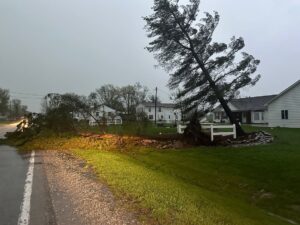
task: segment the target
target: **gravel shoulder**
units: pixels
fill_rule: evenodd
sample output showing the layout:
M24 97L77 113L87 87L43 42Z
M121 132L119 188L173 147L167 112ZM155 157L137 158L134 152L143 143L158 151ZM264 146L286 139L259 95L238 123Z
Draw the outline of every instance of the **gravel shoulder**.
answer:
M111 224L115 225L132 224L138 224L137 215L133 212L129 212L120 201L116 199L113 194L107 186L99 181L92 172L87 169L84 162L73 157L69 154L65 152L51 151L44 151L46 152L41 152L46 175L48 179L49 188L57 224L58 225L80 225L84 224L95 225L107 225Z

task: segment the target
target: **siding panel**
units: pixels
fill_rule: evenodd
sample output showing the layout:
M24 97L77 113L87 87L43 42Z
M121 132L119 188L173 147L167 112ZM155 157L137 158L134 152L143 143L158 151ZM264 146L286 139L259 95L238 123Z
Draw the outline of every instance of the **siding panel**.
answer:
M300 85L298 85L292 89L281 96L277 99L272 102L268 107L268 114L269 126L272 127L283 127L300 128ZM290 117L286 120L281 118L281 110L288 110L289 116Z

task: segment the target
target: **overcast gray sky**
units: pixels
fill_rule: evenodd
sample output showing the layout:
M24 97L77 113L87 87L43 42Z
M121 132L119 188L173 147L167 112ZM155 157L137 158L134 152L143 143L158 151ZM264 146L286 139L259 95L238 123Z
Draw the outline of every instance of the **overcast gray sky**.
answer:
M163 70L154 68L155 62L152 55L144 49L148 42L143 26L144 22L141 17L151 14L152 0L40 0L0 0L0 87L10 89L12 96L20 98L32 110L38 111L40 107L39 95L44 95L49 92L74 92L87 95L96 88L104 84L124 85L139 82L153 90L157 85L162 91L158 92L162 99L167 100L167 87L168 75ZM243 36L246 42L246 51L262 61L258 71L263 75L261 81L253 88L244 90L242 94L248 96L271 94L278 93L300 78L299 64L300 60L300 0L255 0L249 1L227 0L202 0L201 12L217 10L221 16L221 21L215 36L218 41L228 42L231 36Z

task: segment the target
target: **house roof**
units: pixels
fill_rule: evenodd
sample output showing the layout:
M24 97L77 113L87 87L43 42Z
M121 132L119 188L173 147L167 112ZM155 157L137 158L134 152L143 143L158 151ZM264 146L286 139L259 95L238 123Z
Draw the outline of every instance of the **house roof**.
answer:
M241 111L253 111L266 110L267 106L265 105L277 96L278 95L268 95L266 96L249 97L243 98L233 99L228 102L230 103L228 103L232 111L236 111L234 112ZM220 105L213 111L220 111L222 108L222 106Z
M103 110L103 109L112 111L116 111L116 110L106 105L102 104L100 105L99 105L95 108L93 109L96 110Z
M276 97L278 95L268 95L266 96L248 97L246 98L232 99L229 103L233 105L234 108L235 106L235 110L232 111L248 111L265 110L266 108L266 103L267 103Z
M157 107L170 108L175 108L175 104L169 103L161 103L157 102ZM146 107L155 107L155 103L150 102L146 102L141 104L144 105Z
M267 106L277 99L279 98L291 90L295 87L299 85L300 85L300 80L297 81L286 89L272 99L266 103L266 107Z

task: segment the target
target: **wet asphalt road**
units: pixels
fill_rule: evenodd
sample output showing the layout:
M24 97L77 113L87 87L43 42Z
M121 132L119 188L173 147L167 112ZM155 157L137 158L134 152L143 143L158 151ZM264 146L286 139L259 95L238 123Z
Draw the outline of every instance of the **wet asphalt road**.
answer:
M15 130L16 130L16 128L19 122L15 123L3 125L0 125L0 139L3 138L4 138L4 136L7 132L11 132Z
M20 153L14 148L7 146L0 145L0 225L17 225L21 211L21 207L24 197L24 191L26 176L28 170L29 164L30 153L22 154ZM37 152L35 157L33 181L31 198L30 216L29 225L54 225L56 224L51 201L49 192L48 185L43 166L42 159ZM15 129L15 125L0 126L0 139L7 132Z
M23 198L25 179L28 166L28 160L23 158L13 148L6 146L0 146L0 225L10 225L17 224L20 212L20 208Z

